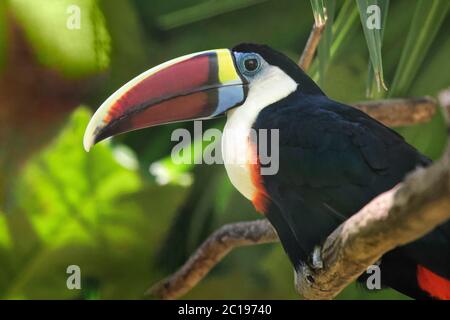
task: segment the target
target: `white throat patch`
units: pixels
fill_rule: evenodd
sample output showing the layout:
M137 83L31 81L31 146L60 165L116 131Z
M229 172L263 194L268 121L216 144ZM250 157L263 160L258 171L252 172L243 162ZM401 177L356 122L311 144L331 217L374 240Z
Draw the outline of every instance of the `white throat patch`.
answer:
M222 154L224 158L225 167L229 178L231 182L237 190L247 198L251 200L253 199L256 189L252 182L248 164L244 163L233 163L233 161L227 161L227 159L233 159L242 158L243 155L249 156L249 138L250 130L260 111L266 107L286 97L297 89L297 83L279 68L276 66L272 66L264 62L262 70L253 78L249 82L249 88L247 98L243 105L231 110L227 114L227 121L224 128L224 132L222 140Z

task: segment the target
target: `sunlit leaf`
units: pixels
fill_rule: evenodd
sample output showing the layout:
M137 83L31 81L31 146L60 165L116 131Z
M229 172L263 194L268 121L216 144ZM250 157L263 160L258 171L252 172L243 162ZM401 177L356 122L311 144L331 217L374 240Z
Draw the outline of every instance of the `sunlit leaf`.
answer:
M110 60L110 37L106 27L103 14L99 8L96 0L65 0L53 1L50 6L46 0L8 0L9 5L24 31L33 48L39 62L50 68L58 70L67 76L76 77L92 74L103 70L109 66Z
M55 298L88 298L141 297L148 282L157 280L158 273L148 271L148 258L159 247L159 243L169 225L170 218L183 199L185 189L178 187L143 186L137 170L130 168L128 159L125 166L117 155L117 147L106 142L97 145L87 154L82 148L82 136L92 113L85 108L79 108L72 116L62 132L44 151L34 157L27 165L15 191L18 209L10 217L23 217L33 232L21 233L21 242L30 242L35 245L22 258L15 249L6 253L6 258L1 260L0 293L2 297ZM79 265L82 270L86 291L67 290L65 269L72 264ZM16 223L8 228L17 228L21 225ZM0 238L6 245L11 240ZM34 231L37 238L30 241ZM8 229L9 234L19 232ZM0 258L4 253L0 245ZM91 283L99 284L92 289Z
M26 209L30 211L33 224L42 240L52 245L56 245L68 238L83 237L92 240L96 238L99 224L103 223L102 218L106 212L110 211L113 199L119 195L138 190L140 183L136 173L120 165L115 159L110 147L106 144L98 144L91 153L86 154L81 147L82 137L91 113L84 109L78 109L72 116L70 121L57 140L42 153L29 163L24 174L24 181L17 195L17 201Z
M8 230L6 218L4 213L0 212L0 248L9 248L11 244L11 241L10 236Z
M177 185L188 186L192 184L192 176L190 171L193 167L193 164L174 164L170 156L162 159L151 164L149 168L149 172L155 177L156 181L159 185L173 184Z
M205 157L211 156L215 156L216 151L220 150L220 143L213 138L212 141L197 139L192 142L180 140L177 144L177 150L170 155L151 164L149 168L150 173L155 176L157 183L161 185L170 184L185 186L191 185L192 181L192 176L190 172L194 167L195 164L200 164L205 163ZM175 161L174 156L178 159Z

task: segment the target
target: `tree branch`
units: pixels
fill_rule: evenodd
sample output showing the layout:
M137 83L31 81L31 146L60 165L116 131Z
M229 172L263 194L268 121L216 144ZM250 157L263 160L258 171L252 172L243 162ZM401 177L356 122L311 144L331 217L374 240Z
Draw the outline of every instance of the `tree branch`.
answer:
M265 243L276 242L278 239L277 234L269 222L265 219L261 219L255 221L243 222L228 224L223 226L212 234L195 252L181 268L177 272L153 286L148 290L146 294L155 296L162 299L174 299L183 295L196 286L199 281L205 277L207 273L233 249L238 247Z
M336 229L327 239L321 251L323 269L315 270L307 266L296 276L296 289L305 299L331 299L376 261L387 251L421 237L436 226L450 218L450 144L442 159L426 169L418 169L396 187L380 195ZM249 222L243 222L225 225L211 235L177 272L150 288L147 293L163 299L174 299L180 297L194 287L228 252L237 247L278 241L275 231L266 219ZM360 109L386 124L405 125L428 120L435 113L436 103L433 98L398 99L354 104ZM440 100L446 115L450 114L450 89L440 95ZM390 112L395 114L403 120L397 120ZM409 116L402 113L412 113Z
M298 62L299 67L303 69L306 73L310 66L319 43L327 21L322 22L324 23L318 24L314 23L310 34L301 56Z
M426 96L424 97L401 99L395 99L360 102L356 102L351 105L368 114L372 117L388 126L393 127L406 126L429 121L436 112L437 104L435 99L431 97Z

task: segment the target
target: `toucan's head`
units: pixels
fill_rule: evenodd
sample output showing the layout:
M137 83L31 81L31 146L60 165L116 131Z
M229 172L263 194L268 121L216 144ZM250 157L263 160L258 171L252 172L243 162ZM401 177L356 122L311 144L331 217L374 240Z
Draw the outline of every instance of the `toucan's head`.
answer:
M84 138L84 146L87 151L96 143L111 136L137 129L180 121L208 119L225 114L228 110L243 105L251 94L257 90L267 96L281 99L297 89L306 94L323 94L315 84L295 63L284 55L264 45L248 44L241 44L231 49L218 49L186 55L166 62L146 71L125 84L107 99L96 112L87 127ZM268 105L276 101L260 101Z

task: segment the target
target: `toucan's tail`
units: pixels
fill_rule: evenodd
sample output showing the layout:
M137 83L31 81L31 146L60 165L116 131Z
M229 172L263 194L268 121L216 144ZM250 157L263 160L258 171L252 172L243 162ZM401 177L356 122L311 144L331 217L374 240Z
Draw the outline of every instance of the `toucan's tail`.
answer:
M381 268L381 278L383 285L388 286L414 299L426 300L431 299L450 300L450 280L435 273L423 266L414 263L400 256L394 251L382 257ZM359 280L365 280L365 278Z
M447 279L439 275L420 265L417 265L417 279L418 285L422 290L426 292L432 297L436 299L450 300L450 280Z
M450 300L450 222L446 222L425 236L411 243L396 249L383 256L381 262L381 282L413 298L420 299L435 299Z

